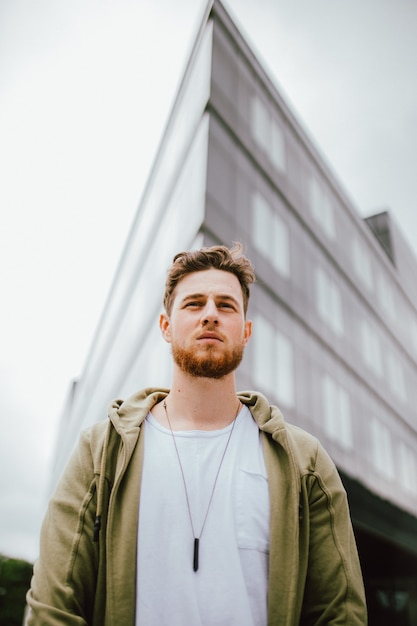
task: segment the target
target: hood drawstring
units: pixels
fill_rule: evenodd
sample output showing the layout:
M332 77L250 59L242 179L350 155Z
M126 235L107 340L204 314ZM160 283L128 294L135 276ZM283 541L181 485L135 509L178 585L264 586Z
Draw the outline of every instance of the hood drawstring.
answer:
M105 473L107 461L107 455L112 424L110 420L109 420L104 441L101 460L99 480L97 495L97 501L96 516L94 524L93 540L96 544L98 541L101 528L101 520L103 504Z

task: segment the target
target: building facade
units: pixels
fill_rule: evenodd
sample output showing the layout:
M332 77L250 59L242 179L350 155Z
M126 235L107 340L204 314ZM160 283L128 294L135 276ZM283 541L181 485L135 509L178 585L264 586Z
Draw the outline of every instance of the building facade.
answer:
M127 397L143 386L169 385L171 369L169 349L160 337L158 322L167 267L176 252L194 247L240 241L256 267L257 281L253 287L249 314L255 330L238 373L239 388L257 388L282 409L286 418L318 436L336 463L347 488L367 589L371 624L417 624L417 311L416 260L386 211L364 221L220 3L214 0L207 8L170 117L81 378L73 386L63 414L54 474L57 478L82 428L107 416L106 405L115 397Z

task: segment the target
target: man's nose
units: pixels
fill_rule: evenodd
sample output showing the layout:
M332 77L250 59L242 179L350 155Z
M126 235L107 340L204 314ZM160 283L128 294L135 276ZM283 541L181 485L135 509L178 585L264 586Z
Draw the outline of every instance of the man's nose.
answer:
M208 300L202 312L202 323L205 324L211 323L218 324L218 310L216 305L214 301Z

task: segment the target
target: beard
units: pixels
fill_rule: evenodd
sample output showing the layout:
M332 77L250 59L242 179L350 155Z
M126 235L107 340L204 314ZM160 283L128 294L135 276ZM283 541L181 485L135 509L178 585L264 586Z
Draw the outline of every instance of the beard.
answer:
M171 346L173 359L176 365L184 372L192 376L197 377L216 379L220 379L237 369L243 359L244 346L243 342L233 348L221 353L217 353L217 346L209 345L205 346L203 351L194 350L181 347L176 342L172 342Z

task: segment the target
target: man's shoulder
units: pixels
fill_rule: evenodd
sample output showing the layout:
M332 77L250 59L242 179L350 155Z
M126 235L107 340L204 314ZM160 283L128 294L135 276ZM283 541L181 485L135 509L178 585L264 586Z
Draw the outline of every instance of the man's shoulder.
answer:
M84 428L81 432L80 436L81 440L87 441L91 443L96 442L101 442L105 436L109 423L109 419L105 418L94 423Z
M285 427L289 435L293 441L302 445L304 444L310 446L316 447L321 444L319 444L319 439L314 435L300 426L293 424L295 423L285 421Z
M102 452L106 439L109 426L109 419L103 419L86 427L81 431L76 451L80 459L92 458L95 468L100 466Z
M314 435L300 427L288 422L286 428L291 448L302 472L311 473L319 473L323 470L333 472L335 467L333 461L323 446L320 440Z

